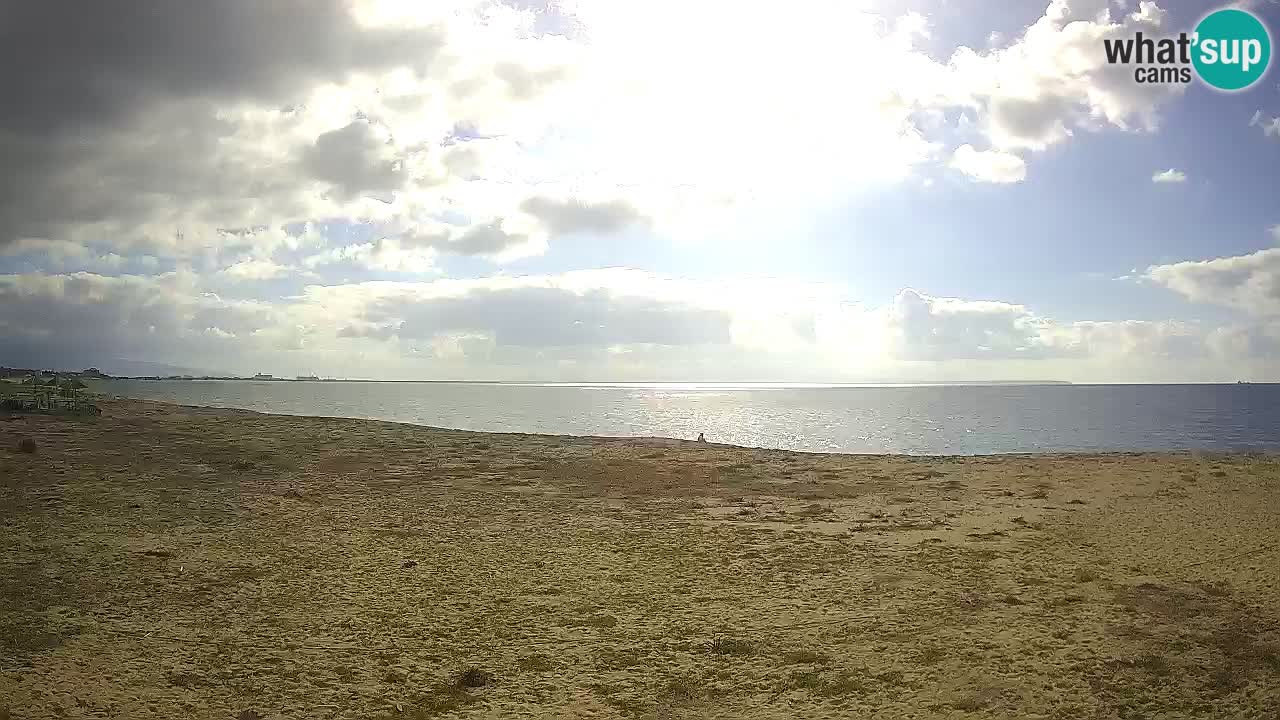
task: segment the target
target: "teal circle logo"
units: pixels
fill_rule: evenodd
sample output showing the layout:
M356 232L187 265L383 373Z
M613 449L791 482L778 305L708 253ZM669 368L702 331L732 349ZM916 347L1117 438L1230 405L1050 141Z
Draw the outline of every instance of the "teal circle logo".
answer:
M1230 8L1216 11L1204 17L1196 27L1192 61L1201 79L1210 86L1225 91L1242 90L1256 83L1266 73L1271 55L1271 40L1266 27L1256 16L1244 10Z

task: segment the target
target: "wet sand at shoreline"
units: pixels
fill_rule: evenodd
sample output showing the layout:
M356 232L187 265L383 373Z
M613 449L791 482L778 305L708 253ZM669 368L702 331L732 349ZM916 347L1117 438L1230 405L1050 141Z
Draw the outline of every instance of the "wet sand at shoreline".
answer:
M0 717L398 718L465 717L679 718L1274 717L1280 705L1280 551L1246 553L1280 543L1280 456L1268 455L1137 454L920 457L805 454L671 441L473 433L363 420L279 416L118 400L93 419L0 415ZM16 452L25 437L36 440L36 454Z

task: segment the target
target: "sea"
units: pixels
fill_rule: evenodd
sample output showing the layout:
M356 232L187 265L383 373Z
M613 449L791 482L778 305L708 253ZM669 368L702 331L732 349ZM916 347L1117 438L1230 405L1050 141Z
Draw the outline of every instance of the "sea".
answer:
M482 431L605 436L651 436L692 439L702 432L708 441L742 446L825 452L936 455L1117 451L1280 451L1280 384L1090 385L763 385L640 383L326 382L210 380L108 380L95 383L96 389L111 395L193 405L248 409L268 413L379 419L437 427Z

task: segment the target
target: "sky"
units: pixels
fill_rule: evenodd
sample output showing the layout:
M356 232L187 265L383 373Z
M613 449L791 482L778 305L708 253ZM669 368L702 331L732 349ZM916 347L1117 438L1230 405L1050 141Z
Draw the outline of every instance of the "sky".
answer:
M863 382L1058 380L1081 382L1280 381L1280 82L1275 68L1248 90L1226 94L1201 84L1139 85L1127 67L1106 65L1103 39L1188 32L1213 5L1185 0L799 0L780 4L678 0L388 0L173 3L164 0L0 3L0 365L127 372L160 367L180 372L432 380ZM1277 32L1280 4L1258 0L1242 4Z

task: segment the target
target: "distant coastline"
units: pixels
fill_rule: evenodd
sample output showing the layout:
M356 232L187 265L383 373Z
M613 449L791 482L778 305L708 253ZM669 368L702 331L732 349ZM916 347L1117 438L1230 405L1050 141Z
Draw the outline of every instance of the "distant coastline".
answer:
M815 389L874 387L933 386L1012 386L1073 385L1071 381L1047 380L1021 381L921 381L830 383L800 383L757 381L738 382L718 381L549 381L406 379L333 378L311 376L283 377L257 375L253 376L112 376L102 375L98 378L112 380L151 381L224 381L247 382L315 382L338 383L422 383L569 387L603 387L634 388L672 386L682 387L693 386L697 387ZM76 373L59 373L71 376Z
M794 390L817 389L913 387L1059 386L1127 385L1269 385L1277 383L1265 381L1232 380L1193 382L1079 382L1050 379L1024 380L962 380L948 381L926 380L904 380L849 382L722 381L668 380L636 381L586 380L400 379L325 377L313 374L286 376L263 373L247 376L228 374L112 374L93 368L82 370L57 370L46 368L19 368L0 366L0 380L18 380L33 377L77 378L87 380L167 382L188 381L213 382L273 382L442 384L499 385L537 387L646 388L672 389L687 388L716 389L785 389Z

